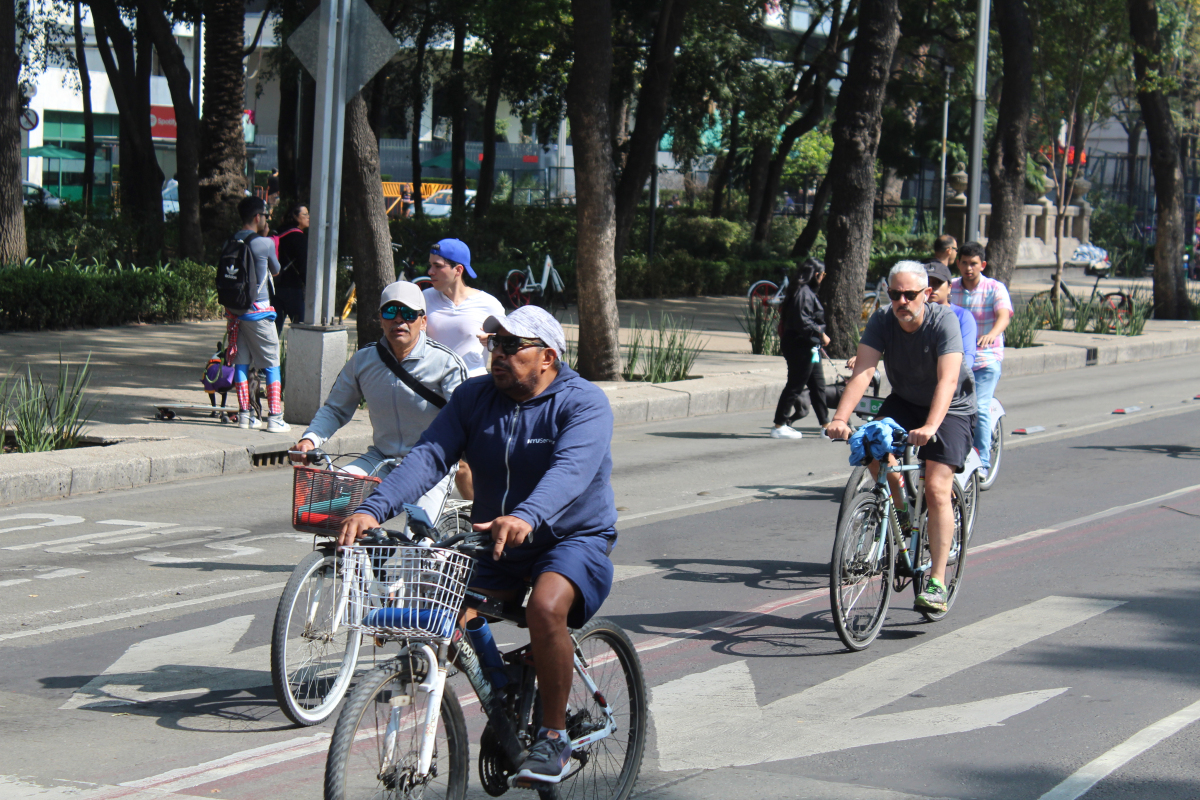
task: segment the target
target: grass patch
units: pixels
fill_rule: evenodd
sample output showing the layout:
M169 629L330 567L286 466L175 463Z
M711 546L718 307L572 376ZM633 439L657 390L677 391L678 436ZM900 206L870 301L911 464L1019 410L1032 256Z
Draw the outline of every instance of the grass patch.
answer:
M752 354L776 356L781 355L781 346L778 332L779 316L778 310L772 307L765 307L757 303L752 307L746 308L739 320L739 324L747 334L750 340Z
M60 355L57 379L50 385L41 377L35 378L31 368L27 367L26 374L6 377L0 388L4 401L4 410L0 412L0 421L11 422L17 452L43 452L77 447L84 427L95 410L95 403L84 398L90 379L89 371L90 355L72 377L70 365L64 363Z
M622 374L625 380L658 383L677 381L688 378L695 361L704 346L698 333L691 329L691 323L664 313L655 328L647 314L647 325L644 329L635 314L631 322L632 338L626 349L626 364Z

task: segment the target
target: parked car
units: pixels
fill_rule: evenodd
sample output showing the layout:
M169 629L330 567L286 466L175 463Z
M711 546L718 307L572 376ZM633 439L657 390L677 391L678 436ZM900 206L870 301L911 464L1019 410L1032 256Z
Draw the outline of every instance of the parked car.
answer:
M452 190L442 190L422 201L422 209L427 216L434 217L450 216L452 201ZM465 191L467 208L471 208L476 194L475 190L469 189Z
M41 186L35 183L27 181L22 181L23 197L23 204L26 205L42 203L49 208L61 208L62 202L60 199Z

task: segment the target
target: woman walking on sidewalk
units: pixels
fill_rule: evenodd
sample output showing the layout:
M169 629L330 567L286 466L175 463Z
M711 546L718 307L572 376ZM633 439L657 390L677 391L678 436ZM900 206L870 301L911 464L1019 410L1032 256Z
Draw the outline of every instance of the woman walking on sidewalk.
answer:
M800 439L803 435L789 424L807 415L808 409L803 396L813 371L820 368L819 362L814 364L814 350L830 342L825 332L824 310L816 294L816 290L824 276L824 263L814 258L809 258L799 267L795 283L790 283L781 305L779 329L782 354L787 362L787 380L777 405L771 437L779 439Z

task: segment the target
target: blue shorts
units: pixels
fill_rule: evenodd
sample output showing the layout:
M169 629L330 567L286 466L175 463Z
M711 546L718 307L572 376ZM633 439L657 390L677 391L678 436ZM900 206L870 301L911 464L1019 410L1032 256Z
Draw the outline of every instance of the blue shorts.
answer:
M570 628L580 628L598 611L611 590L614 572L609 554L616 541L616 530L601 534L570 536L545 549L519 548L508 551L499 562L486 558L477 560L475 573L470 583L471 588L499 591L520 591L543 572L552 572L567 577L580 593L580 600L569 612L567 622Z

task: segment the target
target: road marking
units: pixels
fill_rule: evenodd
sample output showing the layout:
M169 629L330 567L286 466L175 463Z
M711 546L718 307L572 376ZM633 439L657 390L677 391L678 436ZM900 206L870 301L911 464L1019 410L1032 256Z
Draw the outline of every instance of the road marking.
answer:
M1124 604L1118 601L1053 596L963 627L905 651L883 658L760 708L754 683L745 660L686 676L651 689L651 708L656 724L661 769L667 771L742 766L791 759L867 745L964 732L997 725L1068 690L1064 687L1025 692L961 704L882 715L864 716L924 687Z
M156 613L228 599L271 591L279 591L286 585L286 581L181 601L117 613L94 618L51 625L35 629L18 631L0 635L0 641L14 640L47 633L51 633L115 621L143 615Z
M270 645L263 645L234 653L236 646L248 630L255 615L246 615L227 619L213 625L140 641L130 646L120 658L78 690L59 709L63 710L143 703L201 692L238 690L270 685L269 658Z
M26 578L21 578L19 579L12 579L0 581L0 587L5 587L18 585L31 582L32 579Z
M1125 741L1087 764L1057 786L1042 796L1039 800L1076 800L1107 776L1137 756L1200 719L1200 700L1141 730Z
M48 520L42 523L4 528L0 528L0 534L17 531L48 527L54 527L82 523L86 519L78 516L31 513L0 516L0 522L12 520L43 519Z
M63 568L35 576L37 579L46 580L77 576L87 574L88 570L73 568Z
M57 548L54 552L70 552L89 545L80 543L97 543L103 541L124 541L126 538L114 538L136 534L148 534L159 529L179 527L174 523L143 522L126 520L106 520L95 523L101 525L125 525L130 527L114 531L101 531L83 535L59 539L25 543L4 547L4 550L18 551L50 546L75 545L75 547Z

